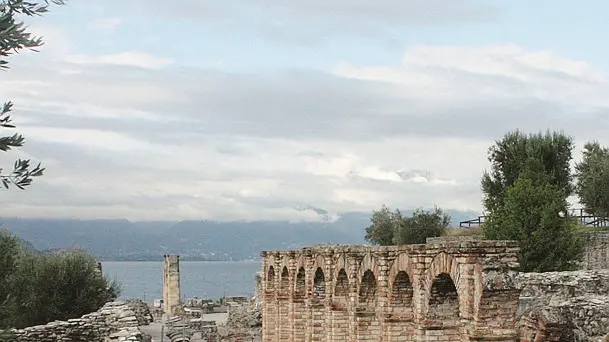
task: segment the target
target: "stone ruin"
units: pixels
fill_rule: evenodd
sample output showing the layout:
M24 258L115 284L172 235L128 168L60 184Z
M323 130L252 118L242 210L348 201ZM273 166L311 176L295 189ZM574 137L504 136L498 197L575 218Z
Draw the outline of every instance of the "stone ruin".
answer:
M255 296L262 299L262 333L264 342L287 341L323 341L327 342L350 341L499 341L542 342L546 341L609 342L609 231L588 236L582 272L517 273L516 249L515 243L503 241L481 241L475 238L431 238L426 245L412 245L380 247L321 245L294 251L263 252L263 274L256 287L263 293ZM234 331L251 331L240 336L255 336L256 327L245 322L255 322L256 309L250 305L234 317Z
M152 317L147 305L140 300L123 302L109 302L96 312L85 315L79 318L52 322L45 325L34 326L23 329L13 329L12 331L15 336L14 342L113 342L138 341L150 341L150 337L144 336L137 326L147 325L151 323Z
M451 241L416 245L380 246L322 245L291 251L261 252L264 276L262 280L263 295L262 332L264 342L305 341L349 342L358 341L517 341L516 315L520 290L517 286L517 243L510 241Z

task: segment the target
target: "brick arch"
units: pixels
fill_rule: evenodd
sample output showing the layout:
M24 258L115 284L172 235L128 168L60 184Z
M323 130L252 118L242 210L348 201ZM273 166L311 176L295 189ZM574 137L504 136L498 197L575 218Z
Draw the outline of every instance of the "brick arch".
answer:
M371 253L367 253L362 260L359 266L358 271L358 292L359 290L359 284L366 271L369 270L374 274L376 280L378 280L380 272L380 267L379 269L378 263L376 259Z
M346 260L344 254L340 254L336 259L334 264L333 287L333 296L340 296L347 297L350 286L349 277L348 277Z
M452 256L443 251L434 257L426 273L424 286L426 291L424 305L425 321L428 329L435 330L442 330L442 334L447 337L447 341L462 341L460 334L461 320L464 304L467 303L467 298L462 298L465 294L461 290L459 264Z
M448 274L454 283L460 299L462 296L460 286L460 275L459 264L453 256L445 252L441 252L435 256L429 266L426 272L423 284L425 293L429 293L431 289L433 282L438 275L444 273Z
M400 253L393 263L389 271L389 304L390 312L394 315L393 319L397 321L412 321L414 310L414 297L415 290L413 273L414 271L414 265L407 253ZM400 329L394 329L396 333L404 334Z
M408 276L410 283L414 284L413 274L414 268L413 263L411 259L408 254L404 253L400 253L393 263L389 271L389 275L388 276L390 287L392 287L394 283L399 272L404 271Z
M290 286L289 277L290 277L289 270L287 266L283 266L281 270L279 286L280 290L285 291L286 291L290 290Z
M313 265L313 274L314 274L316 269L319 268L321 268L326 274L325 264L325 260L323 256L324 255L315 255ZM328 275L324 274L326 276L326 280L328 280Z
M265 273L265 282L267 286L265 287L268 289L274 289L275 287L276 273L274 265L269 265Z

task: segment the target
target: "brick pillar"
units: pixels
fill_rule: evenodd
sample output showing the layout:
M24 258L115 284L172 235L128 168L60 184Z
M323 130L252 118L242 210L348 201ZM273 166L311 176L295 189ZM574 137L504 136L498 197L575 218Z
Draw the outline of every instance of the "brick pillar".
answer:
M357 342L357 328L356 311L358 303L358 296L357 285L360 280L358 279L359 275L358 272L359 264L363 257L361 257L355 252L348 252L346 262L348 270L347 271L349 279L349 296L348 308L349 326L349 330L350 342Z
M274 301L275 309L274 313L275 329L275 338L274 342L281 342L281 328L282 322L280 302L281 298L280 289L280 281L282 269L281 264L281 256L279 252L275 252L273 256L274 256L275 282L275 296Z
M424 283L427 259L431 262L431 257L427 256L424 254L419 254L410 256L413 263L412 275L413 279L412 283L413 289L413 339L416 341L425 341L425 328L424 330L425 314L427 309L429 298L429 294L428 294Z
M313 290L314 275L315 271L313 266L314 262L311 251L309 250L305 250L305 254L306 290L305 294L304 319L306 325L305 328L305 342L312 342L313 322L311 302Z
M383 342L389 341L387 332L388 330L388 325L385 319L390 306L389 303L390 288L389 279L389 266L388 253L385 251L377 254L376 257L379 268L379 273L377 283L378 288L377 291L377 320L380 327L378 341Z
M325 322L324 321L325 332L324 330L325 336L324 341L332 341L332 319L331 304L333 300L334 294L334 272L333 251L330 249L326 249L323 254L324 260L324 271L326 283L325 294L326 292L325 307L325 316L324 314Z
M295 337L294 333L295 323L294 299L295 291L295 284L297 272L296 265L296 258L297 254L294 252L290 252L288 262L288 268L290 276L289 281L290 281L288 302L289 304L289 316L288 321L289 335L289 341L295 341Z

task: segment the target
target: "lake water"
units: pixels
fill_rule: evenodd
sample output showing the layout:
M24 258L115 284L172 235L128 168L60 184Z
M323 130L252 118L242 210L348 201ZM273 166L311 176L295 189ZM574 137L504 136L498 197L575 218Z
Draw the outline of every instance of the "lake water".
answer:
M195 297L216 299L225 295L244 296L253 296L255 275L261 266L261 261L214 262L196 261L180 261L180 273L181 295L184 299ZM116 279L121 283L122 287L121 299L129 299L136 298L150 302L154 299L162 299L163 273L163 262L159 261L139 262L102 262L103 272L111 278Z

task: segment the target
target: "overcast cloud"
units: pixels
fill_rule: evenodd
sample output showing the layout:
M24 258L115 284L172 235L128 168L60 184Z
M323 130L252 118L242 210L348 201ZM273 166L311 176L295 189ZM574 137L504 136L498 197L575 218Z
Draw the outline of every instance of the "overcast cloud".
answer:
M514 128L529 131L557 129L574 136L580 146L591 138L607 144L609 89L604 69L545 50L520 47L517 43L498 43L478 46L421 44L404 47L392 64L364 63L347 51L321 69L294 67L240 71L181 63L180 56L172 56L170 47L162 56L134 49L113 50L108 53L91 53L71 40L70 26L51 24L37 27L47 38L48 45L40 54L26 53L13 58L12 69L3 74L0 92L15 103L14 122L28 140L22 151L0 155L1 166L9 165L15 157L29 157L42 162L49 171L25 192L13 190L2 195L3 216L156 219L317 219L315 212L296 209L309 206L335 212L368 211L386 205L403 208L440 206L447 209L480 210L481 196L479 182L483 169L487 167L486 152L493 141ZM246 20L237 26L265 30L264 25L273 25L275 16L295 27L318 24L327 32L357 33L361 26L439 25L443 22L471 22L492 20L500 15L497 9L461 1L391 1L371 6L369 1L290 1L248 1L200 2L182 0L175 2L159 2L148 10L164 16L168 27L177 18L216 21ZM119 28L125 19L103 16L82 25L105 36ZM139 0L128 5L136 9Z

